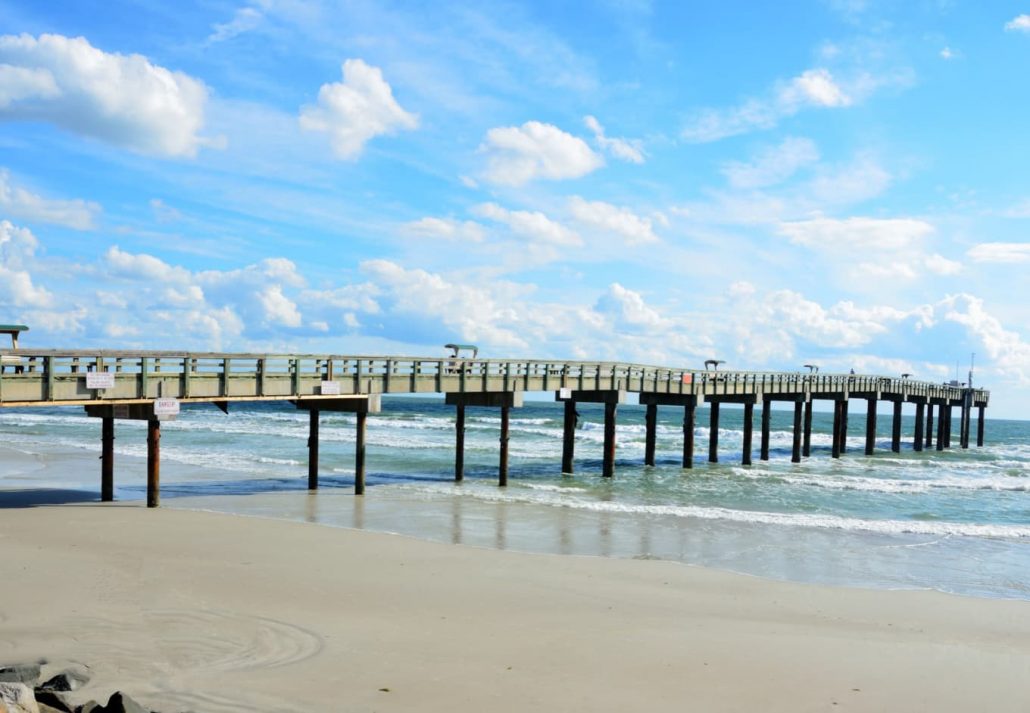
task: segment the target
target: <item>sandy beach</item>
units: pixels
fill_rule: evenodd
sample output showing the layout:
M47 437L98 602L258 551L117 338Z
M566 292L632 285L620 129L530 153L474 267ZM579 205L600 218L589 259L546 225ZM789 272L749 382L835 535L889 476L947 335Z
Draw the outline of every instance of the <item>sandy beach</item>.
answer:
M89 665L95 677L72 700L103 699L117 688L162 711L521 711L528 710L1025 711L1030 703L1030 602L965 598L930 592L872 591L774 582L660 561L522 554L419 541L410 538L291 522L169 509L148 511L137 503L98 505L56 492L43 499L39 493L3 493L0 530L6 584L0 602L0 661L76 661Z

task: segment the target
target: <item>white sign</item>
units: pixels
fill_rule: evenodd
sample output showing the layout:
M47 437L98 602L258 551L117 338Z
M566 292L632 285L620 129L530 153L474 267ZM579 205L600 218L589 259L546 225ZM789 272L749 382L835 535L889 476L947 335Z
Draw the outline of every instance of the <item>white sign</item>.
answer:
M321 381L321 395L340 395L341 391L340 381Z
M97 372L91 371L86 373L86 389L107 389L114 388L115 384L115 374L112 372Z
M154 416L173 416L180 414L180 402L174 398L159 398L154 401Z
M571 399L571 389L563 386L560 390L559 395L561 399Z

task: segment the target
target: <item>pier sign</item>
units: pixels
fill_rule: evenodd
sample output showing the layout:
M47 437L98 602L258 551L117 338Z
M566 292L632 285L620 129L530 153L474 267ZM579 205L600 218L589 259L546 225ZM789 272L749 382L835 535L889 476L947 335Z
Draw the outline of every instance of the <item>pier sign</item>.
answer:
M559 397L562 399L571 399L572 394L571 392L571 388L566 387L562 387L559 391Z
M682 383L685 384L691 384L692 382L692 375L690 374L683 374L682 377Z
M154 416L159 417L160 420L173 420L180 412L180 402L174 398L159 398L154 401L153 410Z
M110 389L115 387L115 374L111 372L97 372L91 371L86 373L86 389Z
M340 395L341 391L340 382L325 380L321 382L321 387L320 391L321 395Z

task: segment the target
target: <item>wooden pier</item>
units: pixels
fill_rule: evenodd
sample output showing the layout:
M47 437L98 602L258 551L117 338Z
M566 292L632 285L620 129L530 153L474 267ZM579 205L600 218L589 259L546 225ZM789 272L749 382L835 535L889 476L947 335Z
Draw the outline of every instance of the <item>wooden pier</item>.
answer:
M508 428L510 409L521 407L526 392L553 392L557 401L564 402L562 473L573 473L577 402L605 404L602 476L614 477L617 409L633 392L646 410L645 465L654 465L658 406L683 409L683 468L693 468L696 408L707 403L710 415L709 462L717 463L720 404L743 404L743 465L751 465L754 407L761 405L759 459L769 460L770 414L774 400L793 403L792 463L811 455L812 403L818 399L833 402L832 458L845 454L849 402L866 401L865 454L874 453L878 401L893 403L891 451L901 451L903 404L912 403L916 412L912 449L951 447L953 410L959 409L959 446L970 447L972 410L977 409L976 446L983 446L988 391L962 386L875 375L732 371L670 368L627 363L369 356L38 350L0 350L0 407L83 406L88 415L101 419L101 500L113 500L115 421L122 418L148 421L148 507L159 505L160 422L176 418L181 403L211 403L228 413L232 402L287 401L310 414L308 485L318 488L319 413L326 410L356 413L355 493L365 492L365 436L368 414L380 413L382 394L439 393L456 409L455 481L463 480L465 408L474 407L501 409L498 482L503 487L508 480Z

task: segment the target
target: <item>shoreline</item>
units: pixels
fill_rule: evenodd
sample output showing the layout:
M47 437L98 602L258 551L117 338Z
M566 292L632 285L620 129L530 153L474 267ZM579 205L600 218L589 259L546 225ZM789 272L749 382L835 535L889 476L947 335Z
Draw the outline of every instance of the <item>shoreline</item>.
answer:
M664 561L531 554L447 545L387 534L170 508L150 511L131 502L4 508L0 536L8 570L19 575L0 605L0 659L78 660L93 667L94 681L75 698L103 697L117 688L156 708L205 711L400 710L682 710L685 703L702 710L967 710L984 706L994 711L1023 710L1030 639L1030 602L979 599L921 591L862 590L780 582Z

